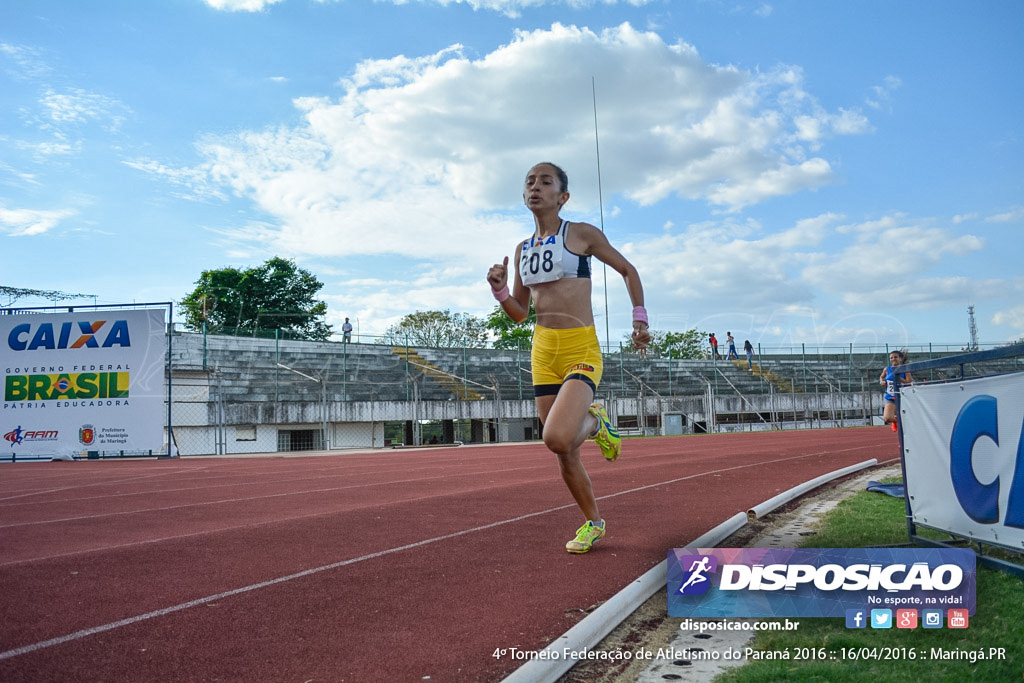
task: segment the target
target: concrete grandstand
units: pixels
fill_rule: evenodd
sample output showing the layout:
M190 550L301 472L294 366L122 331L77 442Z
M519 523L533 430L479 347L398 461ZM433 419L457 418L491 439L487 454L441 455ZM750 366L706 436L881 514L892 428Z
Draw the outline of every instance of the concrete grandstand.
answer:
M514 351L474 348L428 348L359 343L311 342L214 335L175 331L170 344L171 420L175 448L188 455L428 445L424 425L434 425L434 443L527 441L540 438L541 429L532 398L529 350ZM885 348L859 353L851 347L848 351L759 354L749 370L747 360L680 360L661 358L640 359L633 353L607 353L599 397L625 434L681 434L717 431L788 429L877 423L883 405L877 377L887 361Z

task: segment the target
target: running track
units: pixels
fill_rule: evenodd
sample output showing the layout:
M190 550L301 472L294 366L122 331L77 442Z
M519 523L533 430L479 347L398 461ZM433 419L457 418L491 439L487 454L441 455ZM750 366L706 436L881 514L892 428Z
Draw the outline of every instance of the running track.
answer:
M620 461L606 464L593 443L584 444L584 458L610 532L588 555L570 556L563 548L582 520L558 475L555 459L540 443L336 454L313 457L212 458L0 464L0 680L7 682L232 681L260 682L499 681L523 662L491 656L497 648L540 649L585 617L585 613L664 559L668 548L683 546L731 516L811 478L872 458L886 461L898 455L895 437L887 428L866 428L676 437L627 441Z

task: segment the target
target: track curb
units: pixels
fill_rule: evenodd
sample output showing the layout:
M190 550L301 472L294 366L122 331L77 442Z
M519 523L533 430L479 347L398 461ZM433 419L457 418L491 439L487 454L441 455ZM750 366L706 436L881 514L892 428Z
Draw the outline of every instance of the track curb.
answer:
M542 650L537 651L529 660L504 679L501 683L553 683L566 673L606 636L667 583L667 561L663 561L624 588ZM817 487L830 481L879 464L876 458L826 474L792 488L744 512L740 512L689 543L684 547L714 547L748 523Z

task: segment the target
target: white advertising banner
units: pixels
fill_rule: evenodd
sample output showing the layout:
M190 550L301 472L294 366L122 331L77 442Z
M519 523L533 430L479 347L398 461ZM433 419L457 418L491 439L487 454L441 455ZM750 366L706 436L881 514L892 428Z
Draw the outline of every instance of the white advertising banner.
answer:
M913 385L900 391L907 490L915 523L977 540L1021 550L1024 546L1024 372L1006 375L966 379L950 383Z
M159 451L163 448L166 344L164 310L147 309L139 310L85 310L75 313L0 315L0 367L3 371L3 398L0 413L0 447L6 459L80 456L89 451Z

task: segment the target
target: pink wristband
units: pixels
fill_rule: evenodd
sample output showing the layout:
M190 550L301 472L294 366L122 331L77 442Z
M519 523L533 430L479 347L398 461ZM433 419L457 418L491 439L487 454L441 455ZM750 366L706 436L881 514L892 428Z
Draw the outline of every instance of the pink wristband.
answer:
M506 284L501 290L494 290L492 287L492 295L498 302L502 302L509 298L510 293L508 288Z
M640 305L641 306L635 306L633 310L633 322L641 322L649 326L648 317L647 311L644 306Z

